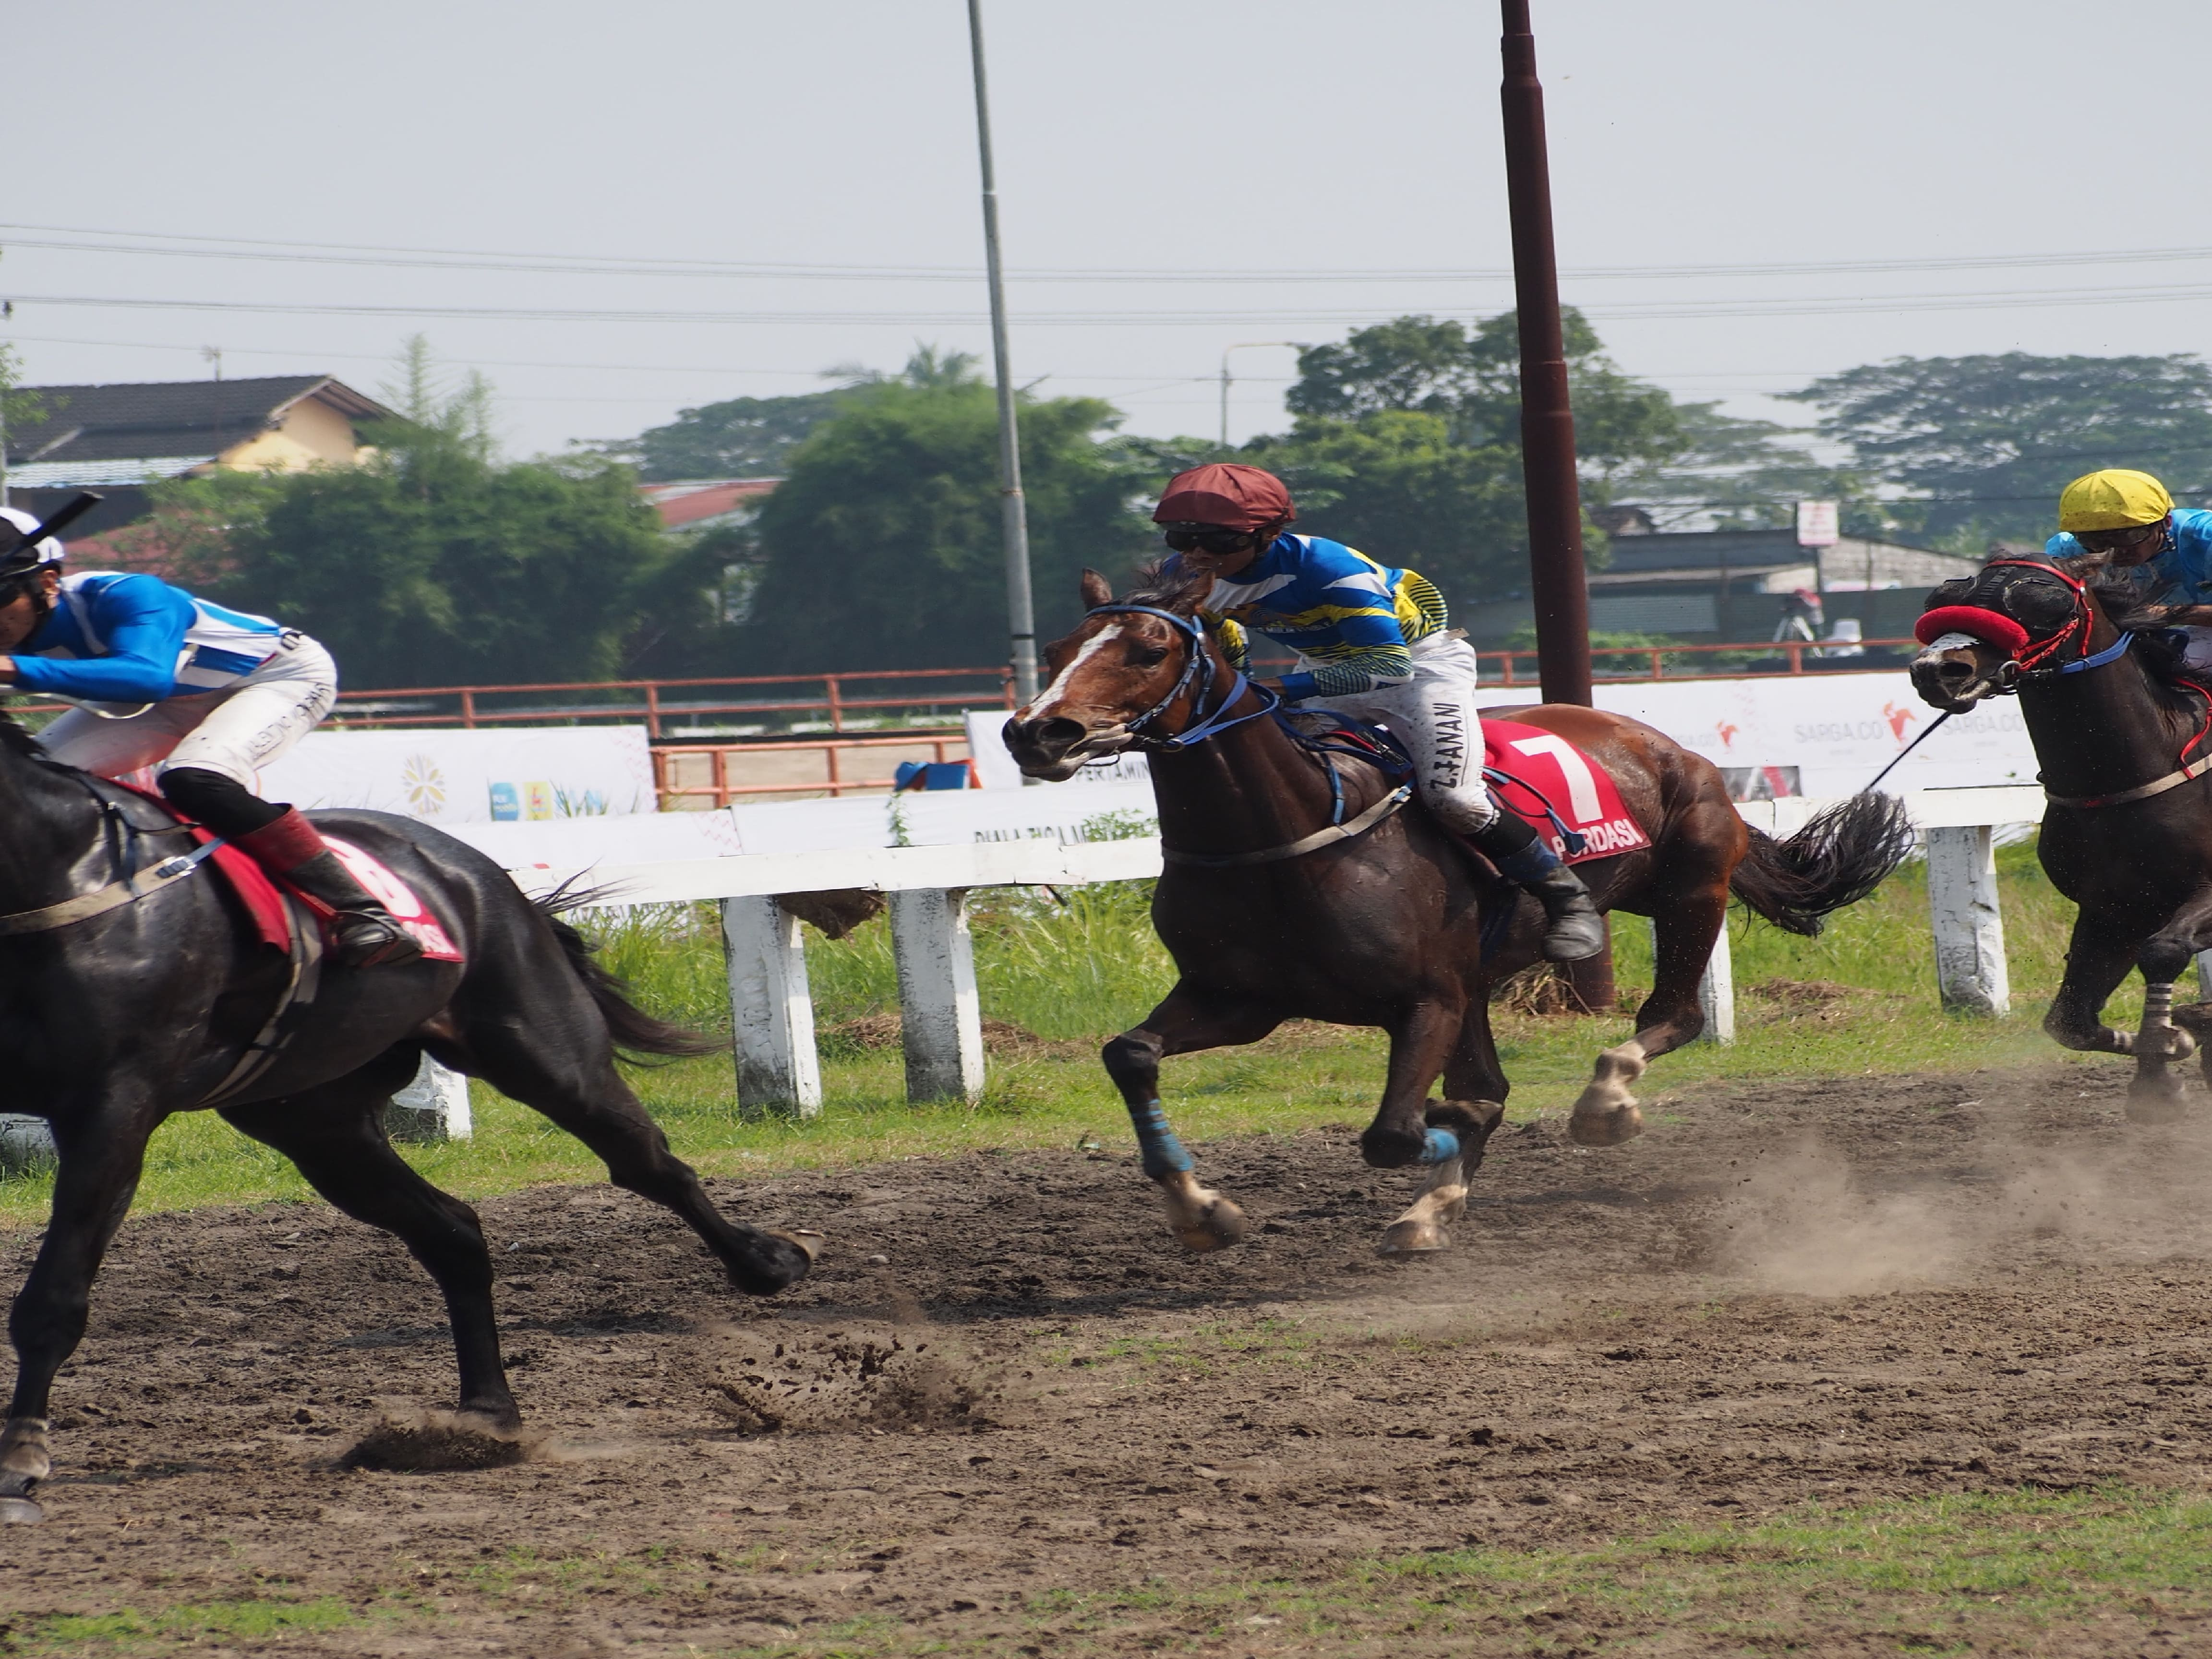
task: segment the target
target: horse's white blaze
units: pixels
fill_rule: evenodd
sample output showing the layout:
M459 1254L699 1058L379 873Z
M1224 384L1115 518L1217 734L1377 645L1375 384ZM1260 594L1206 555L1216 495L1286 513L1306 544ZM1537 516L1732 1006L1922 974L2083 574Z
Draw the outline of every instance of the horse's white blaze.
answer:
M1960 631L1952 631L1941 635L1927 647L1929 653L1961 648L1970 648L1984 642L1975 636Z
M1024 720L1045 717L1064 694L1073 677L1091 656L1121 633L1121 624L1110 624L1088 641L1041 696L1020 714Z

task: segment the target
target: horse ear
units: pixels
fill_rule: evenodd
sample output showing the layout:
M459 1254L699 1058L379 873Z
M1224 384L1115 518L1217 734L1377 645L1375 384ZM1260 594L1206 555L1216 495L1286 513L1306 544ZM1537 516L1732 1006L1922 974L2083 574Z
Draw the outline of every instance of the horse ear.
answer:
M1101 573L1092 568L1086 568L1082 571L1079 581L1079 594L1086 610L1093 609L1112 603L1114 595L1111 585Z

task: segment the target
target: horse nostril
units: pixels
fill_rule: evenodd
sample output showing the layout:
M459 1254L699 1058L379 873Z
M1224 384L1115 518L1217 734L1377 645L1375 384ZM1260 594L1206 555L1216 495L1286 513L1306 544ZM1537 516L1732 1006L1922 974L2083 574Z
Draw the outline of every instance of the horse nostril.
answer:
M1047 747L1065 749L1082 740L1087 731L1083 723L1064 717L1053 717L1033 724L1030 734L1033 740Z

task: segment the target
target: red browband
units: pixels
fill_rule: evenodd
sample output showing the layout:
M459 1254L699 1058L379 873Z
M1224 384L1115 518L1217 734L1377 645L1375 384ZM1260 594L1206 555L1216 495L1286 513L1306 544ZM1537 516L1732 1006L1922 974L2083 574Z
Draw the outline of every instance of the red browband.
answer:
M1929 610L1920 617L1913 631L1916 641L1927 647L1944 634L1959 631L2017 654L2026 647L2030 638L2027 629L2014 618L1991 610L1972 605L1946 605Z

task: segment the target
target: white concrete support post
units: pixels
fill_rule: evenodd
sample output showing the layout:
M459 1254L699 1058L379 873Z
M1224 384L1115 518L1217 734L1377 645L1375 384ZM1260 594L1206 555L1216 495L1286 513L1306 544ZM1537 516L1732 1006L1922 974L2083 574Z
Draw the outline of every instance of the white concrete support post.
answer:
M965 890L922 889L890 893L890 913L901 1000L907 1091L909 1100L979 1099L985 1085L985 1059Z
M2195 961L2197 977L2199 1000L2212 1001L2212 949L2196 953Z
M725 898L721 908L735 1039L738 1102L742 1116L758 1117L772 1114L811 1117L819 1112L823 1096L799 921L771 896Z
M1998 1017L2009 1013L2008 979L1994 857L1993 826L1934 827L1928 830L1928 880L1941 1000L1947 1011Z
M1735 1016L1731 946L1725 914L1698 988L1699 1007L1705 1024L1699 1040L1726 1046L1736 1042Z
M467 1076L438 1064L425 1053L414 1080L393 1095L386 1112L386 1130L392 1139L419 1144L433 1144L472 1139L472 1121Z

